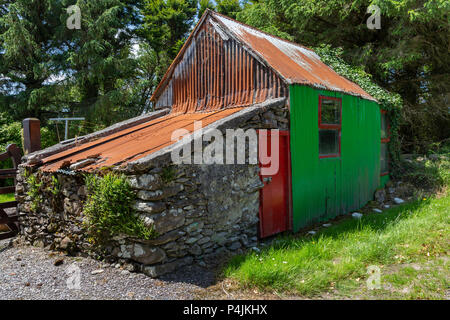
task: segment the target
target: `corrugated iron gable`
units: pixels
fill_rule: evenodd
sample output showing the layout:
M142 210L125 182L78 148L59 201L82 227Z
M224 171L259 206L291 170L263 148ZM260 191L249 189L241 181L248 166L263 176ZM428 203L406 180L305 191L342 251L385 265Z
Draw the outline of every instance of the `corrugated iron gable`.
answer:
M215 103L209 100L211 104L205 107L228 106L225 96L230 94L226 89L239 90L260 90L260 94L266 90L272 90L272 97L285 96L287 92L277 96L279 86L283 91L288 84L300 84L310 86L315 88L341 92L375 101L372 97L356 84L339 75L321 61L319 56L313 51L307 48L271 35L220 14L207 10L200 20L154 93L151 100L155 101L158 108L170 106L170 102L175 103L177 110L197 111L202 109L202 101L196 102L200 105L194 110L187 101L181 102L186 105L183 109L178 107L179 102L171 100L171 91L179 99L193 99L192 95L197 95L200 101L204 92L194 91L180 94L179 90L190 90L190 85L183 86L184 81L189 81L190 74L186 72L186 63L193 65L202 61L202 57L215 57L219 60L207 65L196 66L192 69L204 68L200 75L209 79L204 85L210 85L211 78L213 83L224 82L219 88L207 93L207 99L220 99ZM202 43L201 35L205 31L215 41L206 42L207 54L202 56L202 51L197 51L199 46L198 42ZM227 74L229 78L244 76L237 81L244 81L244 84L227 84ZM189 53L193 50L200 53L200 61L198 58L189 61ZM245 105L245 100L232 100L230 105ZM246 76L251 78L249 88L245 87ZM220 66L224 63L230 70L224 69ZM213 55L221 52L225 48L224 54ZM233 92L237 96L243 92ZM259 97L257 93L252 99ZM200 43L200 50L204 47ZM185 66L179 68L180 63ZM195 71L193 75L195 81ZM256 102L261 100L252 100Z
M272 69L258 61L258 57L247 50L235 39L228 34L212 17L208 17L202 24L198 26L183 49L181 58L176 59L177 63L169 69L170 76L162 81L167 81L156 101L156 109L168 107L172 107L172 112L181 113L212 111L230 107L239 107L261 102L270 98L285 97L288 92L286 84Z

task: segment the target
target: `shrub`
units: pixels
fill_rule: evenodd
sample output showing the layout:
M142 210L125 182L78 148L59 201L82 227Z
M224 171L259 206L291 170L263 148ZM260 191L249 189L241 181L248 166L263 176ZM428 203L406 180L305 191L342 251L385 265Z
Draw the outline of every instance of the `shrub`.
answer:
M108 173L103 177L99 177L95 175L86 175L85 180L88 191L87 198L84 208L84 213L87 218L85 223L91 240L96 244L106 243L112 236L123 234L144 239L150 239L156 236L153 228L147 228L141 219L139 219L132 205L135 198L135 194L125 176L112 173Z
M436 151L432 152L427 156L421 156L414 159L404 161L402 166L403 174L403 180L407 181L419 188L431 191L436 191L450 187L450 149L449 145L445 145L439 147Z

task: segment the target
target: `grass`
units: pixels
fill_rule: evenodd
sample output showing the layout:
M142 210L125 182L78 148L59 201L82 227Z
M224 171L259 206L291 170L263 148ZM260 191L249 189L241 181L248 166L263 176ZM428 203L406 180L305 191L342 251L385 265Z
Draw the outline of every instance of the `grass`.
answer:
M267 292L276 292L282 294L298 294L306 296L329 295L353 296L357 293L358 297L405 298L444 298L449 285L447 260L445 258L449 249L449 222L450 194L438 199L423 199L390 209L381 214L372 214L364 216L361 220L348 219L309 238L300 238L293 236L281 238L258 254L254 252L233 258L224 269L224 276L237 283L242 288L255 288ZM372 265L378 266L381 271L381 280L382 288L378 290L368 290L366 284L368 278L367 267Z
M15 196L14 193L9 193L11 194L0 194L0 203L8 202L13 201L15 200Z

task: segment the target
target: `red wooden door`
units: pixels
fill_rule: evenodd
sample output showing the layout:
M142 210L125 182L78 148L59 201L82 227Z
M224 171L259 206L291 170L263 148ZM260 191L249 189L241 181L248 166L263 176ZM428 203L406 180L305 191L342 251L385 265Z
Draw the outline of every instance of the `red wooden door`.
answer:
M274 158L271 154L272 140L271 136L274 134L271 131L259 130L259 165L261 170L260 176L265 186L260 190L260 210L259 214L260 222L260 228L259 232L260 238L267 237L291 229L291 179L289 131L279 131L279 151L275 149L279 154L279 163L277 171L264 174L263 168L269 168L272 164L265 163L264 156L265 155L272 159ZM267 149L267 153L263 152L263 148Z

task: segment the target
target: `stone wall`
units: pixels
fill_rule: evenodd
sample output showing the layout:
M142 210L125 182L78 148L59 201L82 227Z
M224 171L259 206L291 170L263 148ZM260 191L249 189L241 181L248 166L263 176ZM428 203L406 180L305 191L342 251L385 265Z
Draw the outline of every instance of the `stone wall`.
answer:
M174 165L167 160L174 146L115 170L127 175L132 187L136 192L136 199L134 207L146 225L154 227L159 237L152 240L137 239L118 235L101 251L91 246L83 225L83 204L86 199L86 190L82 175L75 172L67 174L55 173L61 187L57 195L53 187L51 174L39 172L39 167L21 166L19 170L17 189L18 206L22 237L27 243L75 253L88 254L114 262L121 262L131 270L140 271L155 277L192 263L208 267L216 265L231 255L241 253L257 244L258 217L259 211L259 189L263 186L259 177L258 164L223 165ZM274 128L287 129L289 125L287 108L283 99L249 108L233 116L214 123L212 127L224 132L228 128ZM39 202L30 196L30 186L27 182L27 171L38 176L41 182Z

